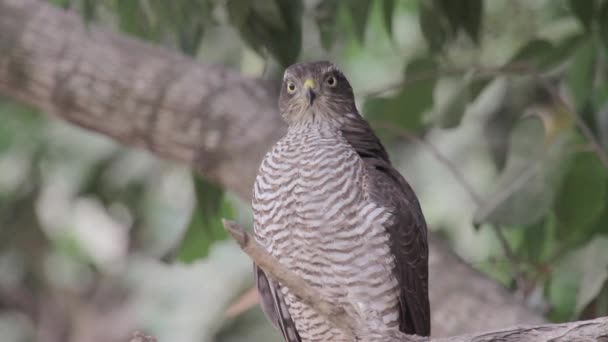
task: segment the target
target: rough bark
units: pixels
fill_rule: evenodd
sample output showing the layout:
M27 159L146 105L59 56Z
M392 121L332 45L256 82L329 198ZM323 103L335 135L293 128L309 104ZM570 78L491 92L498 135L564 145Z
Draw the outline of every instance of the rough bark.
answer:
M263 154L285 129L276 108L276 90L271 82L248 78L222 67L198 63L180 54L92 26L87 28L78 15L64 11L34 0L0 0L0 94L16 99L83 128L109 136L126 145L144 148L162 157L189 164L207 178L249 200L254 176ZM434 336L444 336L497 328L521 323L532 324L543 322L542 317L528 309L506 290L467 265L436 239L431 236L430 289Z

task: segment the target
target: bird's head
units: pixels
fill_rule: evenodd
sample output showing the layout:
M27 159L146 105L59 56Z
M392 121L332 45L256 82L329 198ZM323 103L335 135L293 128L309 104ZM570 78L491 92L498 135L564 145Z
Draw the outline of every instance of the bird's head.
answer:
M331 62L323 61L315 62L294 64L285 70L282 87L279 99L279 107L281 114L288 124L293 124L317 122L340 122L345 113L356 113L353 91L348 81L341 71Z

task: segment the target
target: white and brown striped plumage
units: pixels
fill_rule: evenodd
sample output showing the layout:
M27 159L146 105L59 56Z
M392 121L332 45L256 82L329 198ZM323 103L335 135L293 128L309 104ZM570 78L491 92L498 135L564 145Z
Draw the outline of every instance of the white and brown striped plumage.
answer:
M357 112L351 87L342 73L329 61L294 65L286 70L279 105L282 115L289 125L288 133L275 145L262 162L254 187L253 205L255 238L284 264L321 290L335 303L355 303L379 314L385 324L410 334L429 335L430 327L427 281L428 254L425 222L416 197L407 183L391 165L385 150L367 123ZM285 288L267 278L261 269L255 267L256 280L264 311L276 327L281 330L286 341L347 341L340 332L302 303Z

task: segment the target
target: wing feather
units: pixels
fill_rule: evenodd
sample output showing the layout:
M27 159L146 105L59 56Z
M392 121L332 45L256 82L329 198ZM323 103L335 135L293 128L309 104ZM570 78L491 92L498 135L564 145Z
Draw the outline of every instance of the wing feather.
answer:
M254 266L255 280L260 297L260 300L263 311L272 323L274 327L280 330L286 342L301 342L301 339L293 321L290 315L282 293L277 284L267 277L262 269L255 265Z
M428 248L426 223L416 195L405 179L401 175L391 164L387 152L366 121L356 114L342 130L342 134L365 162L367 181L365 185L365 191L373 201L389 209L393 214L392 218L384 225L390 235L391 251L395 259L396 265L394 272L400 287L399 301L400 305L400 330L405 333L426 336L430 336L430 308L428 296Z

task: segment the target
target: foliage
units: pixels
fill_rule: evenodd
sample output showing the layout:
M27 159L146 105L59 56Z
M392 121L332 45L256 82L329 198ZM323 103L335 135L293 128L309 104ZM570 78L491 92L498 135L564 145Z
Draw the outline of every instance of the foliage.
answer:
M371 98L366 101L364 111L370 120L388 120L411 129L416 129L422 127L422 117L426 110L430 109L433 103L433 98L432 93L438 77L434 74L437 66L431 58L419 58L411 61L406 67L405 72L404 86L400 90L398 94L388 98ZM394 115L398 112L398 116Z
M194 185L197 201L197 205L193 213L189 224L178 250L177 258L181 261L186 262L191 262L206 257L215 242L227 238L227 234L223 227L222 218L232 217L233 215L230 203L224 200L224 193L221 187L205 181L194 175Z

